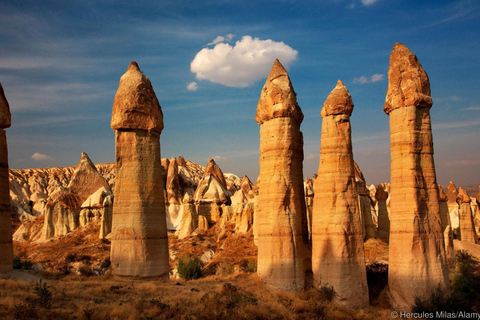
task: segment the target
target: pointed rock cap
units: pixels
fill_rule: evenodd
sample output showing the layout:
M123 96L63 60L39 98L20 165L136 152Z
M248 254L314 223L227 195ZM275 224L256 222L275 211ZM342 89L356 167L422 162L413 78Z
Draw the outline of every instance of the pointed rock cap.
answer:
M442 202L447 202L447 196L443 190L443 188L439 185L441 184L437 184L437 185L439 192L439 200Z
M329 116L333 115L346 114L350 116L353 110L354 105L351 97L347 88L343 84L341 80L338 80L335 88L331 92L327 98L324 104L321 113L321 117Z
M275 118L288 117L295 119L300 124L303 120L303 114L296 100L296 96L287 72L277 58L274 63L270 73L262 90L260 98L257 105L256 118L257 123L260 124Z
M377 201L380 200L387 200L388 196L388 195L384 188L383 188L380 184L376 190L375 194L375 198Z
M450 181L448 186L447 189L446 195L449 203L456 203L457 201L458 191L453 181Z
M430 85L428 76L422 67L417 58L406 46L400 43L396 43L393 48L390 57L388 76L389 81L386 98L384 106L384 111L387 115L393 110L399 108L409 106L423 107L430 108L433 104L431 96Z
M206 177L210 174L212 175L219 181L223 188L227 189L227 184L224 175L222 171L216 163L213 158L209 158L209 160L203 176L202 179Z
M112 112L111 127L114 130L119 130L123 131L136 130L154 131L160 133L163 129L163 114L161 108L149 79L141 72L137 63L133 60L128 68L126 73L121 77L119 86L114 99Z
M178 166L181 166L186 167L187 166L186 161L183 156L179 156L177 160L177 162Z
M248 196L249 192L252 190L253 186L252 182L250 180L247 175L244 175L244 176L241 181L241 189L246 196Z
M457 201L459 203L470 203L471 201L470 197L467 192L467 191L461 188L460 188L458 192Z
M7 128L11 126L11 116L9 106L9 104L5 96L3 88L0 82L0 128L5 129L3 128Z

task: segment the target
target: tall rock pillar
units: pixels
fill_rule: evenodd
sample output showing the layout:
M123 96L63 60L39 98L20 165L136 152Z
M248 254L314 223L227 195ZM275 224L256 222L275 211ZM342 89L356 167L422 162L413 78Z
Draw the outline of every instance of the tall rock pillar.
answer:
M396 307L408 308L414 304L414 296L428 296L439 284L449 291L448 270L442 228L439 210L439 199L433 155L433 143L429 111L432 105L429 79L416 57L405 45L398 43L394 45L390 58L390 65L388 73L389 82L384 111L390 118L390 137L391 159L390 220L389 269L388 280L392 303Z
M280 62L276 60L269 76L263 88L257 107L256 120L260 125L260 171L259 178L261 182L258 198L259 213L256 217L258 229L258 255L257 272L263 281L278 288L293 290L303 289L305 285L305 274L309 270L310 258L308 246L308 235L305 200L303 186L303 136L300 130L300 125L303 120L303 114L296 101L296 96L288 75Z
M332 286L339 301L345 306L360 307L369 305L369 299L366 275L361 214L358 203L351 138L351 128L349 119L353 109L353 104L350 93L340 80L329 95L323 106L321 113L322 121L320 160L318 172L318 177L315 182L315 192L312 219L312 269L314 277L314 285L318 288L325 286Z
M8 153L6 133L4 129L11 126L11 116L8 102L5 96L2 85L0 84L0 155L0 271L7 270L12 268L13 257L12 234L12 230L10 201L9 176Z
M471 207L471 199L467 192L463 189L461 187L458 191L457 202L459 203L460 211L460 237L461 241L477 244L478 240L474 224L474 220Z
M163 128L163 114L149 79L142 74L136 62L132 62L128 68L127 72L121 77L119 87L114 99L111 126L115 130L116 164L116 184L114 196L111 244L111 259L114 275L121 277L135 277L142 278L168 276L169 264L164 193L164 187L160 154L160 135Z

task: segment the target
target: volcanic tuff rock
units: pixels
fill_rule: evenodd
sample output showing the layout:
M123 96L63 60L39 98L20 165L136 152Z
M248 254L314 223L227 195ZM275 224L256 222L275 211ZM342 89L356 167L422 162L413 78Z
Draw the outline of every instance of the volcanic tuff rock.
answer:
M375 208L373 206L373 201L370 197L370 192L366 185L366 181L357 163L354 160L354 167L356 188L357 190L359 207L362 224L362 231L365 241L371 238L375 238L376 236L374 225L376 214Z
M453 232L450 221L450 217L447 202L447 197L440 185L438 185L439 193L439 206L442 228L444 236L445 247L447 260L449 267L453 267L455 262L455 252L453 242Z
M449 212L452 229L455 229L460 227L460 218L459 205L457 202L458 190L453 181L450 181L448 186L447 189L446 195L447 199L447 204Z
M149 80L140 70L136 62L132 62L121 79L113 104L111 126L115 133L116 161L116 186L114 196L111 242L111 261L114 275L122 277L138 277L143 278L168 276L169 268L169 258L165 210L164 187L160 154L160 134L163 128L163 116L160 105Z
M312 241L312 269L314 277L314 283L317 288L325 286L333 286L336 296L343 305L358 307L369 305L365 263L361 213L359 208L351 139L351 129L349 119L353 109L353 102L347 89L339 79L336 86L329 95L324 103L321 114L323 119L322 124L320 159L317 179L315 183L315 194L313 208Z
M81 158L79 162L73 171L69 184L65 189L61 188L50 194L45 207L45 220L41 239L46 240L52 237L65 234L88 222L86 215L89 212L84 212L80 223L81 206L88 198L100 188L104 188L109 191L109 187L106 181L98 171L86 153L82 153Z
M205 216L209 224L212 224L220 221L221 213L219 205L224 204L229 205L231 202L230 193L227 189L227 183L221 170L212 158L210 158L208 164L195 192L194 197L195 204L197 205L197 210L199 215Z
M460 188L458 191L457 201L460 207L460 237L462 241L478 244L478 240L477 235L475 229L471 207L471 200L469 195L464 189Z
M375 197L377 201L377 205L378 209L377 211L378 217L378 225L377 238L378 238L387 243L389 243L390 229L390 221L388 212L387 207L387 200L388 196L384 188L380 184L376 190Z
M449 290L448 271L439 208L439 199L433 155L433 145L429 112L432 102L428 77L413 53L404 44L396 43L390 55L390 65L388 73L389 82L384 111L390 118L391 179L390 196L390 235L388 280L390 293L394 307L407 308L414 304L415 295L427 296L439 285Z
M10 203L9 190L9 181L8 150L6 133L4 129L11 126L11 118L8 101L5 96L2 85L0 84L0 155L0 271L10 269L12 268L13 255L12 236L12 229Z
M258 198L258 208L262 208L256 215L258 231L258 253L257 272L262 280L269 284L278 288L298 290L303 289L305 285L305 275L309 268L308 232L303 184L303 136L300 130L300 125L303 119L303 114L296 101L295 93L287 73L278 60L276 60L262 90L257 107L256 120L260 125L260 171L259 178L261 182Z

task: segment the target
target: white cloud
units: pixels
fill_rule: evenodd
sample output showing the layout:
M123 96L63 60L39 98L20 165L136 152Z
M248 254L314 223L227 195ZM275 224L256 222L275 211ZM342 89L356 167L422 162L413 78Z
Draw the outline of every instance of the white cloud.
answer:
M222 161L227 160L227 158L219 155L217 155L212 158L217 161Z
M218 43L212 48L205 48L198 52L191 63L191 72L196 74L196 78L200 80L206 80L231 87L246 87L267 76L272 66L275 59L279 59L286 69L297 58L298 52L282 42L278 42L271 40L262 40L246 35L233 46L226 43Z
M368 83L368 79L364 76L360 76L362 77L354 78L353 83L357 83L364 84Z
M305 158L305 160L310 160L319 158L319 154L308 154Z
M472 111L480 111L480 106L472 106L470 107L469 107L463 110Z
M232 40L234 36L234 35L230 33L224 36L218 36L211 42L206 45L208 46L216 44L227 41L228 42Z
M382 74L375 74L367 78L366 76L361 76L353 79L353 83L365 84L378 82L384 80L384 75Z
M53 160L53 157L52 157L48 155L43 154L36 152L38 153L34 153L31 157L31 159L38 161L42 161Z
M191 91L195 91L194 92L198 90L198 84L195 82L190 82L189 84L188 82L187 88L186 86L187 90Z
M362 4L366 6L372 5L377 2L379 1L377 0L361 0Z
M384 75L382 74L375 74L371 76L370 81L373 83L384 80Z
M465 121L458 121L456 122L432 124L434 130L450 129L457 128L461 128L480 125L480 120L469 120Z

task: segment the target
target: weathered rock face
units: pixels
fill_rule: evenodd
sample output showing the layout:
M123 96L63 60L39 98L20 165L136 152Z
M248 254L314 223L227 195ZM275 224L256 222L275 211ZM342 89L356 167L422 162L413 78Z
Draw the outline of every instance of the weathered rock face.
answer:
M448 209L447 201L447 197L440 185L438 185L439 193L439 207L442 227L444 238L446 254L448 265L449 267L453 267L455 263L455 254L453 240L453 232L450 221L450 217Z
M11 118L8 101L5 96L2 86L0 82L0 164L0 271L10 269L12 268L13 257L12 234L11 211L10 207L9 184L8 149L6 133L4 129L11 126Z
M259 178L261 182L258 198L258 206L262 210L256 215L258 230L258 253L257 272L263 281L278 288L296 290L303 289L305 285L305 274L309 268L308 232L303 184L303 136L300 130L300 125L303 119L303 114L297 103L294 91L287 73L278 60L276 60L263 88L257 107L256 120L260 125L260 171Z
M448 186L447 189L446 195L447 199L447 204L449 212L452 229L455 229L460 227L460 220L459 205L457 202L458 192L457 188L453 182L454 181L450 181Z
M197 216L195 205L191 203L186 203L182 205L183 207L183 213L182 220L180 224L180 227L178 231L178 239L182 239L192 234L194 230L198 228L198 214Z
M212 158L210 158L208 164L195 192L194 196L194 200L197 207L198 214L206 217L207 221L211 224L218 222L221 216L220 207L223 204L229 205L231 202L230 193L227 189L227 183L221 170Z
M112 227L113 209L113 195L109 195L104 199L103 204L103 209L101 219L99 237L101 239L105 239L110 235Z
M314 182L312 179L306 178L304 182L304 187L305 199L307 214L308 231L309 241L311 241L312 227L312 220L313 206L315 190L314 189Z
M460 188L458 191L457 201L460 207L460 237L462 241L478 244L478 240L474 225L473 217L471 207L471 200L468 194L464 189Z
M377 201L378 226L377 237L378 238L387 243L389 243L390 229L390 221L388 212L387 207L387 200L388 196L384 188L380 184L376 189L375 197Z
M390 138L391 156L390 221L389 269L388 280L393 306L406 308L414 304L414 296L430 294L439 284L449 291L448 269L439 210L439 199L433 155L433 145L429 112L432 102L428 77L415 56L404 44L396 43L393 48L390 58L390 65L388 73L389 82L384 111L390 116Z
M167 218L167 230L177 230L179 227L182 220L183 213L182 206L182 197L183 189L180 184L179 174L178 169L178 164L175 158L174 158L169 161L166 182L166 196Z
M369 299L365 265L361 213L359 208L351 140L351 129L349 119L353 109L353 103L346 87L339 81L324 103L321 114L323 119L322 124L320 162L317 179L315 183L315 195L313 209L312 240L312 269L314 277L314 283L317 288L328 285L333 286L339 301L343 304L349 306L365 306L369 304Z
M132 62L127 71L122 77L113 104L111 127L115 130L116 162L116 184L114 196L113 215L111 241L111 261L114 275L122 277L136 277L143 278L168 276L169 268L169 257L164 196L164 187L160 154L160 134L163 128L163 116L161 108L149 79L143 75L136 63Z
M370 191L366 185L366 181L357 163L354 161L355 180L358 197L359 207L362 224L362 230L365 241L371 238L375 238L376 234L374 226L374 218L376 214L372 199L370 197Z
M82 153L81 158L79 162L73 171L69 184L66 188L60 188L56 191L51 193L45 206L45 220L42 232L41 240L46 240L52 237L66 234L80 226L82 226L91 221L93 217L100 214L99 211L95 213L84 210L82 215L82 204L89 199L90 203L94 199L89 197L102 188L110 192L108 183L99 172L86 153ZM101 197L101 192L93 197Z

